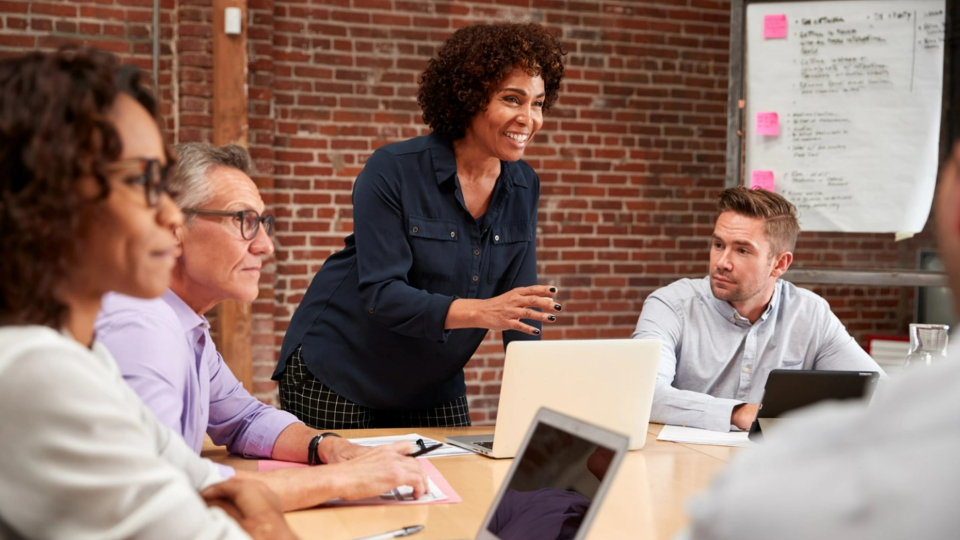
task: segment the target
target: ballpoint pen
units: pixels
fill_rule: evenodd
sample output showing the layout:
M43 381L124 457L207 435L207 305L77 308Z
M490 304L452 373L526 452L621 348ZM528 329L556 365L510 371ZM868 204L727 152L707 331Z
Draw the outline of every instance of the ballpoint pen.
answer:
M414 457L415 458L423 455L443 447L443 443L438 443L431 446L422 446L421 449L407 455L410 457Z
M420 531L424 528L424 525L415 525L396 530L370 536L354 539L357 540L387 540L389 539L403 537L411 535Z

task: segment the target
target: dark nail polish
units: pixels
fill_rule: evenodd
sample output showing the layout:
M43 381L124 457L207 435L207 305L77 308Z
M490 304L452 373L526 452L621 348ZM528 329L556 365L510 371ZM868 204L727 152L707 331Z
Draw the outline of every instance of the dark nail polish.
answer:
M534 333L535 335L539 335L541 334L541 330L538 329L534 329Z
M549 292L551 293L555 293L557 292L557 288L555 287L550 287Z
M554 307L555 310L558 311L562 311L562 306L559 304L555 304Z
M549 321L552 322L556 321L556 317L552 315L549 315L548 318Z

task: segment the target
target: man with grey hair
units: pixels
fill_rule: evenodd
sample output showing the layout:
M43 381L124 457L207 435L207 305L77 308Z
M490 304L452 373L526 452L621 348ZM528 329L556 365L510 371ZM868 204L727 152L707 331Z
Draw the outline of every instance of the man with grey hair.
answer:
M352 499L374 496L401 485L413 486L417 497L426 489L426 478L418 461L405 456L412 449L405 443L370 450L350 443L333 433L323 433L305 426L290 414L261 403L244 389L216 351L204 314L225 299L250 302L258 296L261 261L275 250L270 237L275 217L264 213L264 203L252 178L252 163L246 150L233 144L220 148L195 143L178 145L179 163L170 180L170 190L187 219L174 233L181 249L172 277L170 289L159 299L143 300L110 293L105 299L96 324L97 339L112 352L127 382L163 423L178 433L199 453L206 434L232 452L246 456L331 465L308 469L288 469L266 473L250 473L223 467L225 476L254 475L278 493L286 510L309 507L337 497Z

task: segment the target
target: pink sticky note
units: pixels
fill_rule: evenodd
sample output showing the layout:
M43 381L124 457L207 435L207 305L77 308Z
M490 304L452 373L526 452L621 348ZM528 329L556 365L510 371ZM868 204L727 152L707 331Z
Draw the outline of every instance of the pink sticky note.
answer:
M757 134L767 136L779 136L779 118L777 112L758 112L756 118L756 130Z
M782 39L787 37L788 22L786 15L781 14L779 15L768 15L764 16L764 22L763 35L764 39Z
M764 189L771 192L775 191L774 186L774 174L772 171L758 170L754 170L752 173L751 189L763 188Z

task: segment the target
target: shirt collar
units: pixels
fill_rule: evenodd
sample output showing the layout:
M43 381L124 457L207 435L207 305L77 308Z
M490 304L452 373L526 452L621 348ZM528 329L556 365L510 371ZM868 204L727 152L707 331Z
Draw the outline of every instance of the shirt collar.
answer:
M713 294L709 284L709 275L705 279L709 295L716 309L727 321L740 326L752 326L749 320L741 316L733 306L729 302L718 299ZM772 298L766 309L757 322L758 323L766 320L771 313L778 307L781 295L782 284L782 280L778 279L776 282Z
M199 315L191 308L175 293L172 290L168 289L161 298L175 313L184 331L189 332L198 327L205 329L209 329L209 324L205 317Z
M428 137L437 183L441 185L455 178L457 170L455 156L451 141L435 132L429 135ZM514 171L515 167L509 167L507 162L501 161L501 177L514 185L526 188L529 187L527 179L518 171Z

